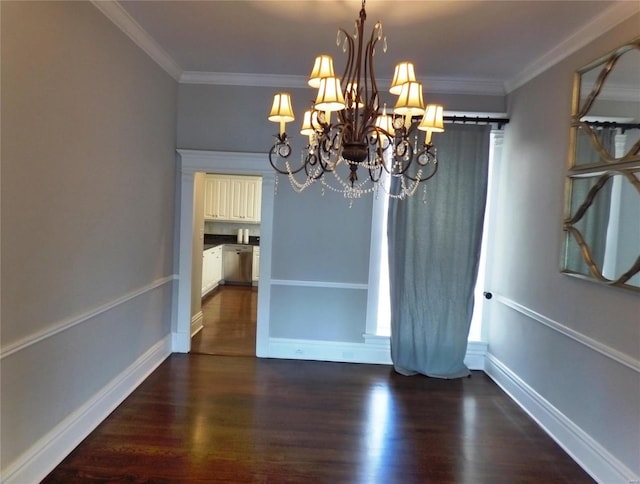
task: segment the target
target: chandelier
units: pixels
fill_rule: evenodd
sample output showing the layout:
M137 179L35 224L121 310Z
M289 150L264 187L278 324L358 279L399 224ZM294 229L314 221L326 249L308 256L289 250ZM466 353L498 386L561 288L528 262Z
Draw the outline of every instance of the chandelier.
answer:
M382 191L391 197L401 199L414 194L421 183L430 179L436 174L438 166L437 151L432 141L432 134L444 131L443 106L434 104L424 105L422 86L416 79L414 65L410 62L402 62L396 65L389 92L398 97L391 113L387 113L386 103L381 108L378 88L374 72L373 60L379 41L386 54L387 41L379 21L374 26L369 39L364 46L365 0L364 0L352 35L339 27L336 43L348 57L342 78L335 77L332 57L320 54L315 60L308 84L318 89L315 101L309 110L304 113L301 134L308 137L308 143L302 151L300 163L293 163L290 159L292 154L291 139L285 131L285 124L295 120L290 94L285 92L275 93L268 119L279 124L280 128L269 154L270 165L279 173L287 175L293 188L299 192L317 182L325 188L338 192L351 199L358 198L365 194Z

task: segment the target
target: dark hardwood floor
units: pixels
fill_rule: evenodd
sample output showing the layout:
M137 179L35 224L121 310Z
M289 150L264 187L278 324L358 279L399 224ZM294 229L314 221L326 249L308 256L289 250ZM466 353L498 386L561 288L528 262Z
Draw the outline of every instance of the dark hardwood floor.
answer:
M257 287L227 285L219 287L202 301L203 321L203 329L191 338L191 352L201 354L247 356L255 356L257 311Z
M474 372L471 379L446 381L421 377L402 377L386 366L260 359L254 358L255 350L257 289L226 285L203 301L204 329L192 338L192 355L172 355L62 463L45 479L44 483L125 482L172 483L190 482L269 483L502 483L592 482L590 478L525 414L482 372Z
M247 357L173 354L45 479L44 483L127 482L180 483L184 482L275 483L593 483L586 473L482 372L474 372L471 378L448 380L399 376L389 366L266 359Z

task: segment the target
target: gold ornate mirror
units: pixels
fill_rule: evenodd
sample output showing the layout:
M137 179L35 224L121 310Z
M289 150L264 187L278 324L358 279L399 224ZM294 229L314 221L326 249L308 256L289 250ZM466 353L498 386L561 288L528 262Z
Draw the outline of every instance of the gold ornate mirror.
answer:
M566 195L564 228L565 238L562 265L562 272L612 285L640 290L640 37L578 71L574 77L569 168L566 181Z

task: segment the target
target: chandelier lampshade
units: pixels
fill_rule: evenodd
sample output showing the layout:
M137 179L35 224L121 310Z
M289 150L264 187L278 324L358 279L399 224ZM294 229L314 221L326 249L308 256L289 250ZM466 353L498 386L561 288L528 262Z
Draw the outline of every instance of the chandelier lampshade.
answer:
M315 103L315 109L326 112L340 111L345 108L345 100L342 91L340 78L332 77L324 77L326 78L321 78Z
M308 85L316 89L320 87L320 79L330 77L335 77L333 64L333 60L331 56L323 54L316 57L308 82Z
M410 81L403 84L394 109L394 113L404 116L418 116L424 114L424 104L422 92L422 84L414 81Z
M443 107L442 105L430 104L425 108L425 113L420 123L417 128L426 132L425 144L431 144L432 133L437 132L444 132Z
M284 130L284 123L295 120L289 94L284 92L275 94L268 120L280 123L280 131L269 153L269 162L278 173L287 175L292 186L298 192L316 183L320 183L323 188L338 192L350 199L358 198L365 194L382 190L390 197L401 199L414 194L419 184L432 178L437 173L438 163L436 149L432 141L432 134L444 131L443 106L430 104L425 108L423 97L423 85L417 80L414 64L408 60L396 64L389 91L391 95L397 96L392 113L387 113L386 104L381 110L381 94L374 73L374 57L376 49L387 52L387 40L380 21L375 23L370 35L365 37L364 24L366 19L365 0L355 23L355 31L352 35L342 28L338 29L337 46L341 45L347 61L342 77L336 77L332 57L326 54L316 56L308 81L309 86L318 89L312 108L305 112L300 133L308 138L308 144L302 150L302 160L299 165L289 160L292 151L290 138ZM396 178L400 182L391 184L388 180ZM336 113L337 120L332 121L331 114Z
M440 132L444 132L444 128L443 113L444 109L442 105L430 104L426 107L424 115L421 122L418 126L418 129L425 131Z
M268 117L269 121L278 122L280 123L280 134L284 134L284 129L285 123L294 121L295 117L291 103L291 98L289 93L276 93L274 97L270 113Z
M383 112L377 118L375 124L376 130L374 134L378 139L386 134L391 136L395 136L395 130L393 126L393 117L386 113L386 104L383 108Z
M307 136L312 135L316 132L314 126L317 126L317 112L313 110L307 110L304 114L302 127L300 133L301 134ZM313 118L315 118L315 122L312 121Z
M416 82L415 70L413 63L405 61L396 65L395 67L393 79L389 91L391 94L398 95L401 93L403 85L408 82Z

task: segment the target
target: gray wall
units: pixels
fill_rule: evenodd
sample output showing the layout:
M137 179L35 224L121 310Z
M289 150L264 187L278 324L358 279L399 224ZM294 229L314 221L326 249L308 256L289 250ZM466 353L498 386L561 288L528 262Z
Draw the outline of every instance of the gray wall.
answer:
M170 333L172 280L177 84L89 2L5 2L1 6L2 105L1 242L2 283L1 466L5 468Z
M640 380L637 369L640 350L640 294L607 287L561 274L558 270L562 246L562 226L564 195L564 178L567 166L572 77L573 71L637 36L640 16L635 16L512 93L508 99L510 122L506 129L501 167L496 180L498 203L497 224L487 265L490 278L486 286L498 296L489 303L489 348L491 356L504 365L514 376L541 396L636 474L640 473ZM631 364L622 364L612 356Z

